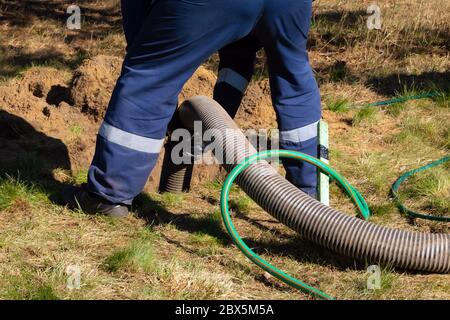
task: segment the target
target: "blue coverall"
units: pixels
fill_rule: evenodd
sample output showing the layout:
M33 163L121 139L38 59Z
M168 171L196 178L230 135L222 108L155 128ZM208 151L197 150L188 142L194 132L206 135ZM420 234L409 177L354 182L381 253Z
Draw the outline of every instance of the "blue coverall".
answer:
M284 149L300 151L318 157L317 124L321 117L320 97L318 88L309 63L306 46L312 11L312 1L290 0L122 0L125 33L128 45L121 75L117 82L102 126L98 135L95 155L88 176L88 190L112 203L130 205L135 196L140 193L157 161L167 131L167 127L176 109L178 96L184 84L204 61L218 50L221 59L214 97L231 115L235 115L252 75L256 52L263 46L267 56L273 104L275 108L280 132L280 146ZM317 184L316 169L310 165L286 161L287 179L310 195L315 196Z

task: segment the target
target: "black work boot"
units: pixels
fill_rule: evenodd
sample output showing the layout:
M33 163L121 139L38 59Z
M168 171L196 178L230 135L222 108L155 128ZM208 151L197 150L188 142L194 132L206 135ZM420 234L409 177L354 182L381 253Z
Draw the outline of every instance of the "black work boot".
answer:
M104 215L116 218L123 218L128 216L129 212L128 207L124 205L116 205L104 200L99 197L88 192L85 185L80 186L68 186L63 189L62 196L63 204L68 206L70 209L75 210L79 209L80 210L87 214L93 215L97 214Z

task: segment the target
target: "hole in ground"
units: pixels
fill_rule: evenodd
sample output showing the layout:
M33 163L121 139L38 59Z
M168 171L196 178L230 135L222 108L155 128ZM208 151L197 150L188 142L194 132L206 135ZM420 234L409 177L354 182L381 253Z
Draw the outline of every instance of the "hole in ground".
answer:
M47 95L46 102L50 105L58 106L61 102L65 102L69 104L69 105L73 105L74 104L72 98L71 99L70 89L67 87L59 85L56 85L52 86L48 94Z

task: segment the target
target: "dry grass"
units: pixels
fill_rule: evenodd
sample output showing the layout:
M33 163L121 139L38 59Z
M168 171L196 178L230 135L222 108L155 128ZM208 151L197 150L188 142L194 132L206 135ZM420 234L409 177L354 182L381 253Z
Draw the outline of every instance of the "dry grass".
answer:
M4 173L0 180L0 299L305 299L309 298L269 277L247 260L232 244L221 223L219 212L220 182L208 182L184 196L164 195L142 195L137 199L133 217L120 221L99 217L89 217L54 205L50 200L54 188L46 177L39 177L41 184L33 186L20 179L39 167L39 162L28 164L26 172L7 177ZM393 227L425 232L448 232L448 225L423 221L411 222L400 214L389 198L389 188L400 174L449 153L450 143L449 54L450 4L447 0L418 1L378 0L383 14L383 30L370 32L365 26L365 9L372 2L317 0L310 45L311 57L324 97L325 116L331 127L332 164L362 191L371 205L375 222ZM234 188L231 200L237 227L252 248L279 267L334 296L345 299L450 299L449 275L405 273L397 270L383 269L381 290L367 292L365 267L348 258L338 256L302 239L270 217L240 191ZM0 32L9 36L0 38L0 78L5 82L31 66L52 65L62 69L73 69L87 57L99 54L123 55L123 46L117 1L91 1L82 5L86 20L82 31L67 31L64 27L64 10L69 1L42 1L27 8L17 1L0 0ZM431 213L448 212L448 167L440 167L409 181L403 190L408 204ZM374 109L354 109L353 106L391 97L423 92L438 89L447 93L441 97ZM66 289L66 268L69 264L81 267L81 290ZM333 206L352 214L354 208L333 185ZM68 177L62 170L54 173L69 181L83 182L85 170ZM264 78L266 66L259 60L258 75ZM73 135L82 134L82 128L74 124ZM216 57L208 61L210 68L215 68ZM39 9L43 2L49 6L45 10Z

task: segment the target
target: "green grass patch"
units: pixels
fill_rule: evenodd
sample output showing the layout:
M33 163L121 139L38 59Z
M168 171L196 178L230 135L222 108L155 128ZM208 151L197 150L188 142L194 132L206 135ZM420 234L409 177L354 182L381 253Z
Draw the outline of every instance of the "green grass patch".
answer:
M447 215L450 210L450 171L447 164L447 169L443 166L425 171L412 176L404 183L399 193L399 200L406 204L411 208L428 212L434 215L442 216Z
M393 212L395 212L396 208L394 204L390 203L386 203L384 204L378 204L370 206L370 210L372 215L375 217L384 217L389 215Z
M210 235L200 231L192 234L190 234L190 240L192 244L208 245L213 246L217 246L219 243L218 239Z
M398 147L400 145L416 146L421 145L423 141L413 133L412 132L403 130L403 131L394 134L385 138L386 143L390 144L390 145Z
M353 172L362 181L361 186L357 187L365 194L375 194L383 198L385 198L390 188L390 186L388 182L390 177L394 177L395 175L392 167L388 161L389 159L389 155L382 153L369 153L361 155L358 159L357 157L355 167L357 170Z
M394 288L394 287L397 277L392 268L388 267L383 267L381 270L381 275L380 288L375 290L371 291L366 290L366 292L370 293L375 297L381 297L382 295L387 293Z
M43 281L28 273L29 272L24 272L23 274L17 275L12 276L6 279L7 283L0 291L0 296L2 299L13 300L60 300L52 285L48 283L43 283Z
M221 180L216 179L216 180L209 182L206 183L205 186L206 187L209 189L216 190L214 191L219 191L221 190L223 185L223 181Z
M201 256L210 256L216 254L219 249L221 245L221 241L218 238L204 232L200 231L189 235L189 243L195 246L196 249Z
M401 89L396 91L395 94L397 98L410 98L416 96L422 95L428 93L428 92L420 88L414 83L411 84L403 84L402 88Z
M162 204L167 207L173 207L179 205L183 202L185 198L185 194L179 193L164 193L160 195L160 199Z
M253 200L249 197L245 195L241 195L243 196L239 196L236 198L231 200L230 203L230 209L238 213L243 214L249 214L251 210L253 202Z
M421 117L416 114L411 114L404 118L401 124L402 131L394 137L394 142L403 142L407 143L416 142L418 140L438 148L450 148L450 128L444 113L441 118L425 118ZM420 147L416 145L415 148Z
M403 112L406 108L405 104L401 103L396 103L386 107L386 113L392 117L395 118L399 117Z
M194 219L193 223L196 227L196 229L201 230L201 232L215 238L219 243L226 244L229 240L227 233L223 230L222 225L222 219L219 210L216 214L206 216L196 217L192 218Z
M70 128L71 133L75 135L76 136L82 135L84 131L83 127L79 126L81 125L72 125Z
M340 99L336 100L328 102L327 106L328 110L329 110L336 113L344 113L348 111L350 109L348 101L344 99Z
M443 93L439 93L439 95L435 98L433 99L435 104L438 108L449 109L450 109L450 93L441 92Z
M10 207L18 201L24 201L30 204L34 204L40 201L45 201L46 195L38 190L36 187L28 185L28 184L12 177L8 176L4 178L0 178L0 210L4 210Z
M80 170L76 172L72 178L72 183L75 184L81 185L82 184L87 183L88 175L88 171L86 170Z
M220 223L222 222L222 218L221 209L217 208L210 214L209 218L211 221L215 221Z
M387 296L394 287L398 276L394 273L393 268L389 267L381 267L379 270L379 279L373 278L377 276L377 275L369 271L368 264L367 267L367 272L363 273L357 278L353 280L351 286L357 290L361 294L363 299L382 299ZM373 284L375 287L369 289L369 283Z
M142 271L147 273L153 271L156 264L155 254L154 253L153 240L149 237L147 238L134 241L131 245L116 251L107 258L104 263L104 267L107 271L112 272L124 271L137 272Z
M361 109L356 113L356 114L353 119L353 125L357 126L365 124L370 124L374 122L376 120L377 112L376 108L370 107L366 107Z

